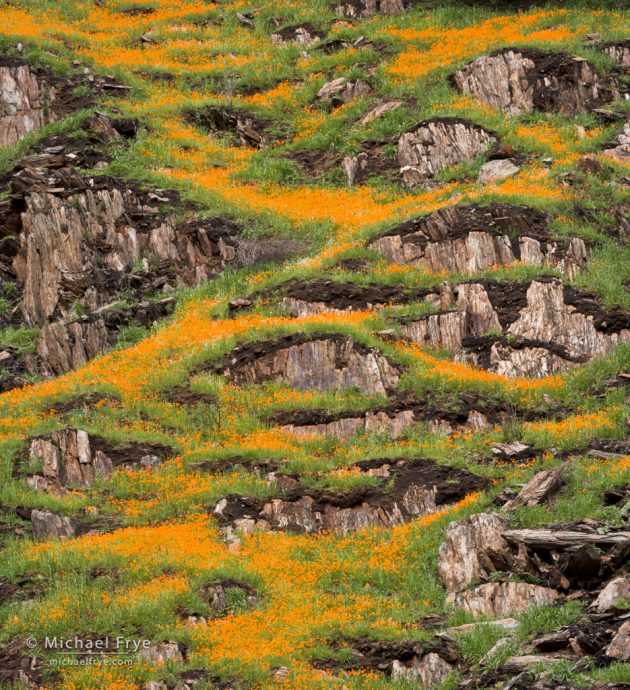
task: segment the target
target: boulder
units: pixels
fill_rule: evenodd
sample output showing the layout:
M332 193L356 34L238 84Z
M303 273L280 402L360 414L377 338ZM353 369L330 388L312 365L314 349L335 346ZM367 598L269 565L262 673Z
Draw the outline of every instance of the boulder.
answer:
M626 577L617 577L609 582L602 590L592 605L592 608L601 613L604 613L615 609L617 605L621 600L630 601L630 580Z
M607 649L605 654L610 658L622 662L626 662L630 661L630 621L626 621L619 629Z
M158 666L162 666L170 662L178 663L184 661L183 647L180 643L172 641L167 642L153 643L147 647L140 650L137 655L138 659L146 663Z
M470 590L459 592L453 592L448 595L446 601L448 605L461 609L474 616L481 616L498 617L516 613L522 613L535 607L555 604L559 598L558 592L547 587L519 582L497 582L483 584Z
M477 180L480 184L484 184L508 178L518 173L520 168L509 159L499 159L490 161L481 166Z
M396 110L403 105L402 101L394 100L381 103L369 110L362 118L360 122L362 125L366 125L377 119L379 119L385 115Z
M321 87L316 96L317 100L321 102L327 101L331 106L336 107L349 102L353 100L370 94L372 91L371 87L364 81L360 79L352 81L341 77L327 83Z
M494 568L488 565L488 561L485 555L488 550L503 551L507 546L502 534L507 529L507 521L501 516L491 513L481 513L450 524L447 530L445 540L440 547L438 559L438 573L446 588L451 592L461 590L476 580L489 574Z
M605 149L602 153L613 160L622 163L630 163L630 119L624 123L622 132L614 138L618 145ZM624 227L622 218L622 220L622 230Z
M471 161L485 152L498 142L496 135L470 121L459 118L451 118L443 117L421 122L403 134L398 141L397 159L404 182L409 187L414 187L427 181L440 171L451 166Z
M275 44L281 44L294 43L303 46L310 46L325 36L324 32L319 31L309 24L301 24L287 27L271 34L271 41Z
M62 516L47 510L40 510L34 509L31 513L31 520L34 539L41 541L53 539L66 539L74 537L75 531L72 521L68 517Z
M461 92L468 94L485 104L511 114L518 114L534 110L572 114L593 108L618 98L618 91L611 81L600 77L593 66L585 59L564 54L545 52L528 48L505 48L491 54L479 57L462 70L455 72L452 76L453 83Z
M446 679L453 670L453 667L445 661L436 653L431 652L421 658L414 657L411 664L407 665L400 661L394 660L392 667L392 679L399 681L406 681L414 684L418 684L422 687L431 689L440 684Z
M310 335L296 334L267 341L250 343L236 348L221 361L209 366L212 370L225 376L238 385L259 383L270 380L282 381L299 390L337 390L354 386L371 395L385 395L399 384L401 371L378 350L360 344L348 337L337 335Z

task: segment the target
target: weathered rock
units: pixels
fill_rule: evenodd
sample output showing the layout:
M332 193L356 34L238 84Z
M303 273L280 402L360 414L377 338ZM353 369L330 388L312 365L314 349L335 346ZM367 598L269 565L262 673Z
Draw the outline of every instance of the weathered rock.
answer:
M389 15L398 14L404 10L404 5L403 0L345 0L336 7L337 14L349 19L355 19L375 16L376 14Z
M169 642L154 643L147 647L140 650L137 656L140 661L160 666L164 665L169 662L174 662L176 663L184 661L183 647L179 642L167 641Z
M298 334L267 341L250 343L236 348L220 362L210 367L239 385L259 383L270 380L283 381L299 390L335 390L356 386L366 393L383 396L396 387L400 378L400 370L376 349L366 347L347 337L335 335L314 335L307 337Z
M241 225L223 217L181 221L176 212L164 213L160 204L167 202L190 214L192 207L182 204L176 192L143 191L137 183L104 177L85 178L68 168L36 169L26 168L11 176L12 195L6 204L6 216L0 215L0 235L16 236L19 241L5 244L6 269L23 290L21 300L22 326L42 328L37 343L40 367L30 373L57 374L65 372L108 350L116 341L120 329L130 323L148 327L172 311L175 302L173 297L155 297L157 291L169 293L177 287L202 283L227 266L244 266L285 256L299 249L295 242L270 238L257 240L241 237ZM137 302L128 308L116 306L124 291L127 300L135 293Z
M603 152L604 155L618 162L625 163L630 162L630 120L625 122L622 132L615 137L617 145L606 149ZM624 227L622 217L622 228Z
M558 492L564 485L560 470L544 470L539 472L526 484L515 498L509 501L503 506L503 510L507 511L514 510L520 507L529 507L537 505L547 501Z
M520 168L509 159L499 159L490 161L481 166L477 180L480 184L484 184L508 178L518 173Z
M624 600L630 601L630 582L627 577L619 577L610 581L604 588L593 603L592 607L601 613L607 612L614 609L619 601Z
M420 123L402 135L398 141L397 158L403 179L408 187L413 187L430 179L438 172L448 167L472 160L485 152L498 141L496 136L482 127L470 121L457 118L434 118Z
M602 105L618 97L618 93L612 81L600 78L593 66L586 60L561 53L550 53L527 48L506 48L489 55L482 56L452 76L455 86L464 93L469 94L484 103L511 114L518 114L535 109L547 112L575 113Z
M300 45L307 46L311 45L325 36L324 32L319 31L309 24L302 24L286 27L280 31L274 32L271 36L272 43L276 44L293 43Z
M438 561L438 574L449 591L459 591L481 577L488 575L493 568L488 566L485 554L488 550L501 551L505 549L507 544L503 538L503 533L507 527L506 519L496 514L486 513L480 513L460 521L453 522L448 527L445 540L440 547Z
M435 653L429 653L421 659L415 657L410 665L406 665L396 659L392 666L392 679L406 681L413 683L417 683L425 688L433 688L443 682L449 675L454 668Z
M434 314L403 326L406 337L427 346L447 347L454 352L456 361L479 366L508 377L523 376L538 378L568 370L577 364L586 363L598 356L610 353L616 344L630 341L630 313L620 309L608 310L594 296L563 285L555 279L541 278L528 283L502 283L501 287L490 280L460 284L452 292L457 295L456 315Z
M218 502L213 512L229 537L233 528L251 532L257 529L270 529L297 532L314 532L329 531L341 534L347 534L366 527L386 527L403 523L419 516L435 512L440 506L451 504L486 485L487 480L466 471L439 465L429 460L377 459L360 463L361 470L380 479L379 485L347 491L293 489L286 497L265 501L236 496L230 496Z
M486 583L472 589L457 593L453 592L447 596L447 604L464 610L474 616L480 615L493 617L504 616L511 613L521 613L538 606L555 604L559 597L555 590L541 586L518 582L499 582L497 583Z
M36 509L31 511L31 520L34 538L39 541L43 541L51 539L65 539L74 537L75 531L72 521L68 517L62 516L47 510L38 510Z
M235 590L239 592L249 606L256 606L258 599L255 590L250 586L237 580L231 579L224 579L207 584L202 589L201 594L202 598L208 602L214 614L218 616L222 616L228 613L230 590Z
M36 438L31 441L30 450L30 460L41 462L43 478L46 483L37 482L33 485L37 488L61 486L90 486L98 479L107 480L111 478L114 468L120 466L137 469L154 467L164 458L172 452L171 448L158 443L132 443L116 445L99 436L90 436L84 430L62 429L51 432L50 438Z
M371 87L364 81L360 79L352 81L341 77L327 83L321 87L316 96L317 100L329 102L331 106L336 107L349 102L353 100L370 94L372 91Z
M51 120L52 114L50 104L55 98L55 93L53 89L35 75L27 64L5 59L0 62L0 148L14 145L26 135L36 131Z
M603 46L603 51L613 59L617 64L626 69L630 69L630 40L619 41L612 42Z
M535 451L532 446L517 441L510 443L495 443L491 445L491 449L494 456L502 460L510 461L512 462L525 460L535 456Z
M366 125L373 121L382 117L387 114L396 110L403 105L402 101L395 100L382 103L369 110L362 118L360 122L362 125Z
M267 132L269 124L246 110L220 106L206 106L198 109L186 111L184 114L187 121L211 132L221 132L234 135L241 145L256 148L263 148L271 141Z
M494 203L487 206L461 205L446 207L426 216L407 221L372 240L369 247L379 252L392 263L425 266L437 273L445 271L472 274L494 266L518 261L539 266L547 265L565 272L570 279L587 264L588 250L583 240L576 238L554 240L548 228L549 216L533 208L509 204Z
M630 661L630 621L626 621L619 629L609 646L605 654L610 658L625 662Z
M35 690L41 687L44 680L45 665L43 660L34 655L32 650L28 647L24 639L16 638L0 649L0 686L8 688L24 688L28 690Z
M502 667L502 671L509 674L517 674L537 667L548 668L550 665L571 659L571 655L563 654L529 654L525 655L510 656L505 662Z

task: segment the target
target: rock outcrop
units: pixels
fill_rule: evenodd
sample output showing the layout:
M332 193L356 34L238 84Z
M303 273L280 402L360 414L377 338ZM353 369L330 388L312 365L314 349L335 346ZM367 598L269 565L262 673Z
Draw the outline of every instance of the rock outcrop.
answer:
M435 512L441 506L450 504L462 499L469 493L482 489L487 483L486 479L466 471L439 465L429 460L377 459L359 463L360 471L379 478L379 485L343 492L328 490L306 490L298 487L290 491L286 497L266 501L237 496L229 496L217 503L214 513L229 540L235 539L234 529L250 533L258 529L269 529L296 532L312 532L331 531L343 535L363 528L375 526L385 527L400 524L416 517Z
M457 591L463 589L483 576L487 576L494 568L488 560L487 551L492 550L500 552L508 546L502 535L507 528L507 522L504 517L491 513L479 513L463 520L451 523L447 530L445 540L440 547L438 559L438 572L442 581L449 591Z
M210 365L210 369L225 376L238 385L259 383L270 380L282 381L299 390L336 390L356 386L366 393L374 395L385 395L397 387L401 372L377 349L364 346L348 337L337 335L310 335L297 334L266 341L249 343L238 347L217 364Z
M555 279L540 278L529 283L496 284L491 281L464 283L454 288L452 306L455 310L434 314L417 321L402 324L403 333L408 339L428 346L448 349L455 353L455 360L479 366L508 377L525 376L538 378L565 371L578 364L588 362L597 356L608 354L617 343L630 342L630 313L623 310L606 310L594 296L563 285ZM442 293L447 303L449 287Z
M36 475L29 477L28 482L31 487L37 489L43 488L57 493L67 486L90 486L97 480L109 480L115 468L123 466L132 469L155 467L164 459L173 453L172 448L158 443L130 443L117 445L101 437L89 434L83 430L69 429L51 431L50 438L41 437L31 440L29 451L29 459L42 465L42 476Z
M615 145L610 146L603 151L603 155L607 156L615 161L626 164L630 162L630 119L624 123L622 132L615 137ZM627 226L628 222L628 218L622 215L621 220L621 229L624 230L624 221Z
M318 92L316 97L319 102L325 102L329 104L333 107L338 107L353 100L370 94L372 90L368 83L360 79L350 80L344 77L341 77L325 84Z
M225 133L234 136L241 145L256 148L262 148L269 143L268 124L256 116L244 110L220 106L207 106L202 108L187 111L184 116L191 123L211 132Z
M309 46L313 44L324 37L325 33L316 29L311 24L300 24L286 27L271 34L272 43L277 44L293 43L304 46Z
M397 159L404 182L409 188L423 183L432 178L438 172L451 166L470 161L489 150L498 140L497 136L473 122L459 118L442 117L424 121L416 125L401 136L398 142Z
M582 58L559 53L550 53L527 48L507 48L478 58L462 70L455 72L452 76L453 83L461 91L490 106L511 114L518 114L534 110L572 114L597 107L613 100L620 95L611 80L600 78L592 64Z
M466 591L452 593L447 596L447 604L461 609L474 616L485 616L498 617L513 613L522 613L536 607L546 605L554 605L560 597L555 590L537 585L518 582L500 582L496 583L487 583Z
M630 40L621 40L608 43L603 46L603 51L613 59L617 64L626 69L630 69Z
M31 515L31 520L33 536L37 541L44 541L54 539L64 540L75 536L75 528L70 518L55 513L48 510L32 510Z
M283 256L295 249L295 243L269 239L254 240L241 237L242 227L228 218L194 219L193 208L182 203L177 193L161 190L145 191L137 183L105 177L83 177L70 168L23 168L11 177L11 197L0 206L0 235L7 238L3 246L3 264L8 277L21 289L20 308L24 327L41 329L37 347L40 363L37 373L62 374L107 351L116 341L119 330L129 323L149 326L172 311L175 301L170 295L176 288L198 284L215 275L226 266L243 266ZM126 301L134 294L136 302L130 306L119 306L123 292ZM180 220L176 210L187 212L188 219ZM176 208L165 212L167 203ZM46 165L52 162L46 157L41 162Z
M403 0L345 0L336 7L337 14L349 19L356 19L370 17L380 14L385 15L393 15L404 11L404 5Z
M22 58L4 56L0 56L0 149L17 144L24 137L35 132L45 125L55 121L77 110L93 105L98 96L106 92L112 94L125 88L112 80L90 75L86 67L87 73L67 76L55 74L48 68L33 65ZM89 90L87 95L78 95L79 87Z
M425 266L433 272L451 272L471 274L488 269L492 266L520 262L538 266L548 266L561 271L571 279L585 266L589 251L584 241L579 238L553 239L548 226L550 218L546 213L530 207L495 202L487 206L465 205L449 206L425 216L410 220L385 232L370 242L369 247L376 250L392 263Z

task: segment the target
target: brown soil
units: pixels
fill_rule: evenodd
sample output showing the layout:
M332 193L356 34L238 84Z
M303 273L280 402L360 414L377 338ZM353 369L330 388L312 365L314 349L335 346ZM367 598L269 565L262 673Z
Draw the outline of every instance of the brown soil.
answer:
M87 411L91 408L101 403L118 402L118 399L111 395L100 393L91 393L89 394L84 394L66 401L61 402L51 405L47 412L55 414L59 416L68 414L77 411Z
M246 111L227 107L215 106L206 106L198 109L189 110L184 113L185 119L192 124L211 132L221 132L236 135L242 145L260 148L270 141L268 131L269 123Z
M292 279L272 289L261 292L257 296L267 299L273 296L279 296L288 297L310 303L325 303L328 307L341 310L346 309L353 309L360 310L367 309L369 305L379 305L396 304L421 301L432 291L428 290L411 290L394 286L374 284L365 286L322 279L304 280Z
M188 406L200 404L209 405L217 405L217 399L215 395L193 391L188 384L182 384L166 392L164 398L170 403L180 405Z

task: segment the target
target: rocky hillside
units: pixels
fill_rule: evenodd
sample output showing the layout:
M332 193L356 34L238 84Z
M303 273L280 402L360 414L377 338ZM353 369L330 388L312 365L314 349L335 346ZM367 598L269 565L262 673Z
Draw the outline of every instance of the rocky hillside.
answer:
M624 0L496 0L280 0L248 4L243 0L8 0L0 9L0 688L88 690L386 690L630 690L630 13Z

